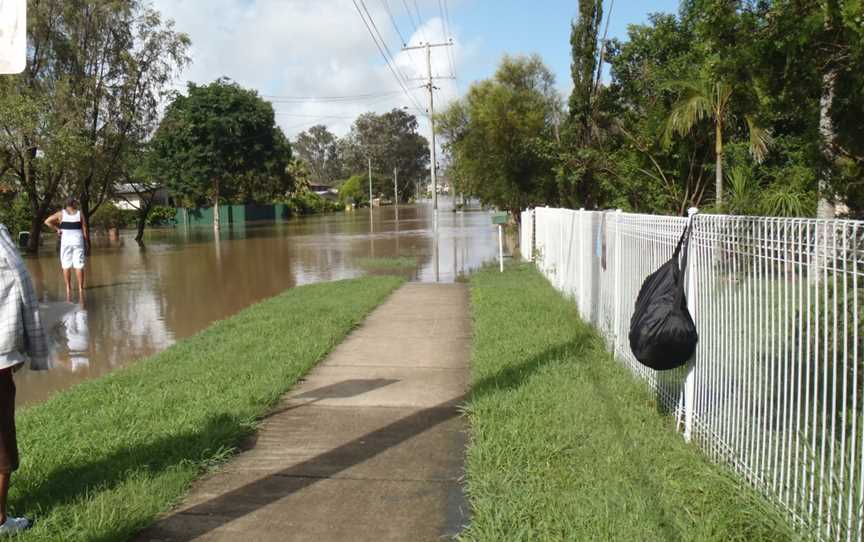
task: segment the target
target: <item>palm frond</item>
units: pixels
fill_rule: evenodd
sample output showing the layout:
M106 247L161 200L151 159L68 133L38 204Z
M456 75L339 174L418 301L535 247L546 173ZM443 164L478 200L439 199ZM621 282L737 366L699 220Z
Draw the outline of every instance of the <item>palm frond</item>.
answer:
M728 196L727 203L729 210L732 214L753 214L757 212L759 188L759 184L750 169L741 165L733 165L726 175L728 183Z
M680 93L678 100L673 106L665 126L662 138L663 147L668 147L671 143L672 138L676 135L685 135L691 131L695 125L711 115L712 111L711 93L702 80L680 80L668 82L664 87L670 90L676 90Z
M767 155L768 149L773 140L769 131L757 123L756 119L751 115L746 115L745 118L748 126L749 136L749 146L750 152L756 162L761 163Z

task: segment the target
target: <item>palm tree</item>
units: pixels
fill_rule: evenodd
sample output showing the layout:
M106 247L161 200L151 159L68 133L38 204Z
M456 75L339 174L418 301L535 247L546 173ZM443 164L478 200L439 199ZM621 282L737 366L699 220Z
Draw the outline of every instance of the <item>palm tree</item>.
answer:
M732 86L722 81L713 82L705 78L672 82L667 87L679 91L679 99L673 107L667 120L663 136L664 146L668 147L674 135L686 135L698 124L708 117L713 124L715 133L715 158L716 202L718 207L723 208L723 131L726 125L735 121L731 110ZM770 140L768 132L758 124L752 115L745 113L744 118L748 126L750 153L758 163L764 159Z

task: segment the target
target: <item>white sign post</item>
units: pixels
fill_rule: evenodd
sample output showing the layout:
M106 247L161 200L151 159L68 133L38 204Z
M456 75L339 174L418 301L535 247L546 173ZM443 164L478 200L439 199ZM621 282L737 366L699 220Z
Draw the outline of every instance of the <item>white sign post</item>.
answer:
M0 0L0 74L14 74L21 73L26 68L26 0Z

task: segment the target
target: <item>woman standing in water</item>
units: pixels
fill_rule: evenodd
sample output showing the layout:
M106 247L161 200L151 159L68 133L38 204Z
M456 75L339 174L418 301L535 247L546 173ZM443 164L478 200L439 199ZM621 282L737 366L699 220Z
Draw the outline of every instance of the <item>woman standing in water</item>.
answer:
M89 251L90 242L89 235L89 230L86 220L80 211L76 198L71 197L66 200L65 208L52 215L45 220L45 224L56 231L60 236L60 257L66 289L66 302L72 302L71 272L75 269L79 293L79 301L83 302L85 284L84 269L86 256Z

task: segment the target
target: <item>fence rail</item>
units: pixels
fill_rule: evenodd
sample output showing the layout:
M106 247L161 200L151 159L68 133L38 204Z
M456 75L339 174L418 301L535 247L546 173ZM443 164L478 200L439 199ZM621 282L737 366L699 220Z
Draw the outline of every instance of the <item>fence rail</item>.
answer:
M524 258L532 259L555 287L574 300L583 318L596 326L620 361L655 390L660 408L675 414L680 428L714 460L730 466L786 510L798 526L826 540L861 541L864 510L864 441L862 349L864 293L864 223L855 221L694 215L687 278L687 301L701 337L696 354L687 367L660 373L638 364L629 349L628 332L634 303L643 279L671 257L675 244L690 218L540 208L522 212L521 244Z

